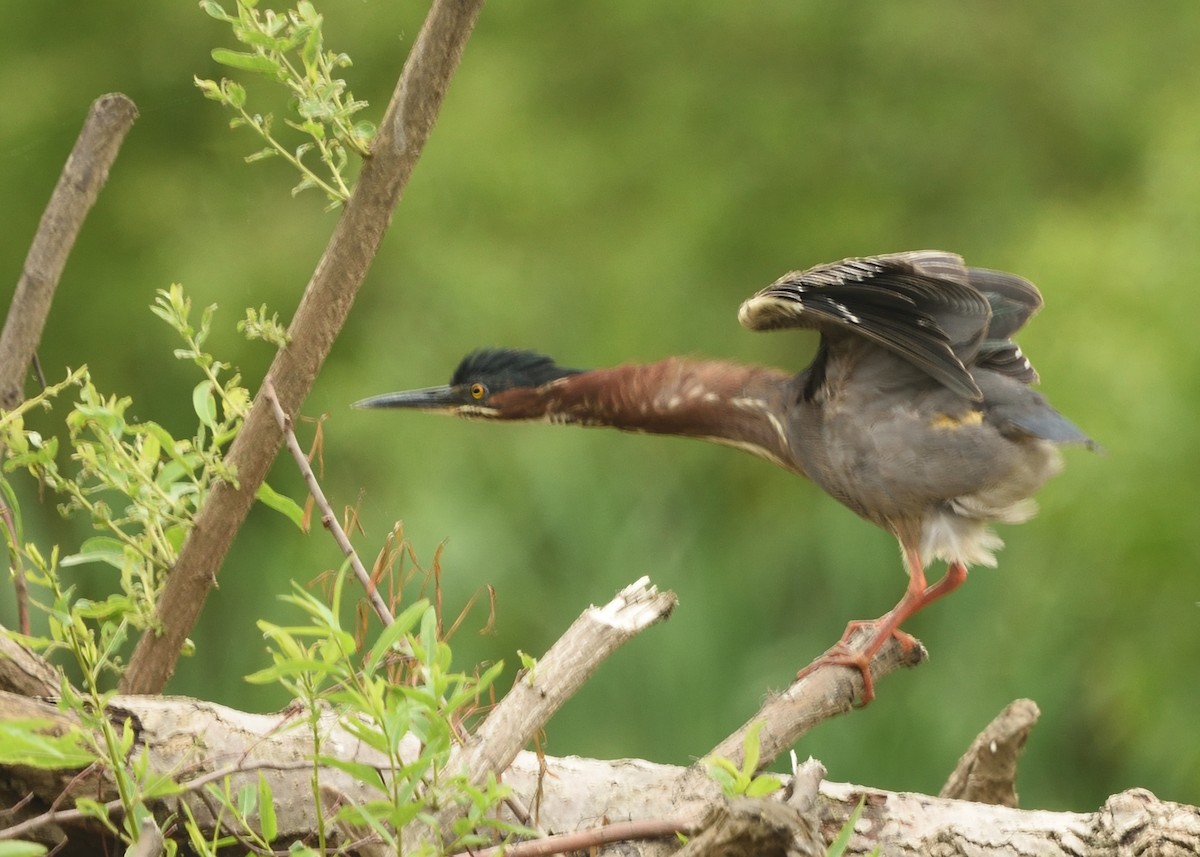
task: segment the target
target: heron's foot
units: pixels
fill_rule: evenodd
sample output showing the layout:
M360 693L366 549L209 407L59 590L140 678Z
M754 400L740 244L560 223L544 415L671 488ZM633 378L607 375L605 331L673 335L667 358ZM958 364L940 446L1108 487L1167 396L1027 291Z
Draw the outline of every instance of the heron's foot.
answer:
M796 679L801 679L822 666L841 666L859 670L863 681L863 692L855 703L855 707L862 708L871 702L875 696L870 666L871 660L890 637L895 639L907 655L920 645L916 639L893 625L889 615L877 620L857 620L849 623L841 639L797 674ZM865 628L875 632L863 648L851 647L850 640Z

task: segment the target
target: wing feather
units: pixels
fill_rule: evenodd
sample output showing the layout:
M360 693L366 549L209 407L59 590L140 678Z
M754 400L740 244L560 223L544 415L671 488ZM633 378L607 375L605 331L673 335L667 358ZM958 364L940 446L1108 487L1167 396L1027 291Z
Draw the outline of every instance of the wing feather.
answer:
M742 304L738 319L749 329L811 328L820 331L826 340L836 331L859 335L897 354L949 388L969 398L979 399L981 394L967 367L971 364L987 332L991 316L989 300L970 282L970 273L959 256L938 251L921 251L882 256L848 259L799 272L789 273Z

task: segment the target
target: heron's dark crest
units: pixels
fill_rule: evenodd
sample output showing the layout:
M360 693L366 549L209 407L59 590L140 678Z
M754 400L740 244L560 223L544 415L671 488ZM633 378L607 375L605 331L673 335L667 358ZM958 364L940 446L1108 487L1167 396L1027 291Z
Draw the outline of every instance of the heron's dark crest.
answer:
M486 419L530 419L536 417L515 413L511 396L506 403L503 394L516 390L533 390L558 379L580 374L581 370L565 368L557 364L550 358L534 351L509 348L483 348L469 353L456 368L448 385L381 395L354 402L355 408L408 408L449 413L467 418Z
M581 370L561 367L550 357L533 351L510 348L482 348L469 353L459 364L452 376L449 386L459 386L481 383L486 385L493 394L516 387L538 387L553 380L571 375L580 374Z

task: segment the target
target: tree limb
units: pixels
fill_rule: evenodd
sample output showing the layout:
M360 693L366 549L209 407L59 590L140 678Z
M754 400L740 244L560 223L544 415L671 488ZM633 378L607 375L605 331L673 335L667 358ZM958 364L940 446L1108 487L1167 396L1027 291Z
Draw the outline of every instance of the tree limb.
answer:
M801 736L826 719L852 711L855 697L861 695L863 688L862 676L857 669L821 663L819 658L813 671L805 673L783 692L769 697L757 713L738 730L718 744L709 754L729 758L740 768L744 757L743 744L749 728L758 721L764 721L760 734L760 770L794 745ZM927 651L920 644L907 651L894 639L890 639L871 660L871 675L875 681L902 666L914 667L928 658ZM847 642L852 650L865 644L872 635L871 628L858 629Z
M473 783L482 783L489 774L502 775L518 754L566 701L571 698L610 654L649 626L668 617L678 600L672 592L660 592L644 577L619 592L605 607L589 607L534 666L519 673L513 687L482 724L457 757L448 764L451 769L461 766ZM444 827L452 821L458 810L452 806L438 819Z
M43 697L55 696L61 692L59 674L50 663L11 637L6 629L0 625L0 690L11 692L26 696Z
M828 843L864 796L866 805L847 853L862 856L878 845L890 857L926 857L930 854L970 854L985 857L1130 857L1150 854L1171 856L1200 853L1200 808L1160 800L1146 790L1134 789L1112 796L1096 812L1076 813L1022 810L823 781L815 799L783 804L780 812L814 813L821 837ZM182 781L231 775L233 790L256 783L260 771L267 777L275 800L280 847L311 834L317 824L312 796L312 769L304 762L314 744L307 722L293 714L257 715L194 699L117 696L110 701L109 716L133 726L135 741L130 757L139 758L145 749L152 774L168 774ZM538 793L540 824L556 832L586 831L603 826L602 820L640 822L634 830L647 831L654 820L675 824L706 815L705 805L681 797L673 788L686 769L631 759L608 762L574 757L553 758L522 751L504 774L504 782L527 800ZM78 782L75 792L102 801L112 799L111 783L76 781L69 771L35 780L30 768L0 764L0 808L10 807L32 791L34 809L56 803L66 782ZM336 713L328 712L319 725L326 751L345 761L369 765L383 763L375 753L338 726ZM44 717L57 724L72 718L50 704L0 692L0 715L6 717ZM215 823L204 803L188 792L151 806L160 822L177 810L177 801L187 800L203 825ZM342 771L332 767L322 769L320 780L359 801L374 796ZM667 855L677 850L677 843L640 841L613 848L597 848L598 854ZM17 821L28 820L27 810L18 819L0 817L0 841ZM420 752L415 737L403 744L406 758ZM25 839L39 832L25 825L20 832Z
M1031 731L1041 713L1033 700L1019 699L1009 704L976 738L958 763L940 792L938 797L959 799L1012 807L1018 806L1018 798L1015 788L1017 762Z
M436 119L446 91L484 0L436 0L411 50L358 181L298 307L289 330L290 345L278 353L267 375L286 414L293 417L306 397L343 324ZM196 621L230 547L281 444L282 435L260 389L244 425L228 454L228 462L237 469L238 484L219 483L209 496L165 586L157 609L162 633L141 636L121 683L123 693L159 693L173 672L181 647Z
M105 182L125 137L138 115L133 102L123 94L112 93L100 97L93 102L80 134L67 160L41 220L25 261L0 338L0 410L9 410L24 401L24 380L40 340L58 283L81 227Z

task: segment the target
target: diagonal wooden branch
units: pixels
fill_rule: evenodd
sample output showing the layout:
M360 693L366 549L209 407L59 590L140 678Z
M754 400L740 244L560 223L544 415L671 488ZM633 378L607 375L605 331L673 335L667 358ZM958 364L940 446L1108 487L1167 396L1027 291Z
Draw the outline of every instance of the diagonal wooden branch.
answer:
M266 377L276 388L280 406L293 417L306 397L343 324L436 119L451 79L484 0L436 0L411 50L353 194L308 285L289 330L291 344L279 352ZM172 673L180 650L196 621L230 547L281 444L282 434L261 391L228 455L228 462L237 469L238 485L220 483L210 495L165 586L158 607L160 634L146 634L139 640L120 688L127 693L160 693Z
M672 592L660 592L644 577L624 589L604 607L590 607L567 630L536 665L518 675L513 687L482 724L449 767L464 770L473 783L483 783L490 773L498 776L504 772L520 752L563 704L572 697L609 655L646 628L668 617L678 600ZM451 806L438 819L444 828L463 810Z
M83 223L105 182L125 137L137 116L137 109L130 99L118 92L99 97L93 102L80 134L52 194L26 258L0 339L0 409L8 410L23 402L24 380L39 342L58 282Z
M4 627L0 625L0 691L6 691L32 697L37 696L46 697L58 695L62 689L59 682L64 680L58 671L47 661L14 639Z
M829 718L852 711L856 694L862 695L863 680L857 669L837 665L819 664L783 692L769 697L757 713L740 728L715 747L709 754L729 758L740 768L744 759L744 741L750 726L761 720L764 724L760 733L760 770L790 748L807 732ZM902 666L916 666L927 658L927 651L920 644L907 651L892 638L876 655L871 663L872 678L876 680ZM870 628L862 628L847 641L851 648L864 645L873 633Z
M267 380L263 385L262 392L271 407L277 423L284 435L286 445L302 475L310 493L321 512L323 526L331 532L337 545L350 564L352 570L362 586L375 613L384 625L391 625L394 621L392 614L357 554L348 536L339 523L292 429L291 420L283 411L271 382Z

